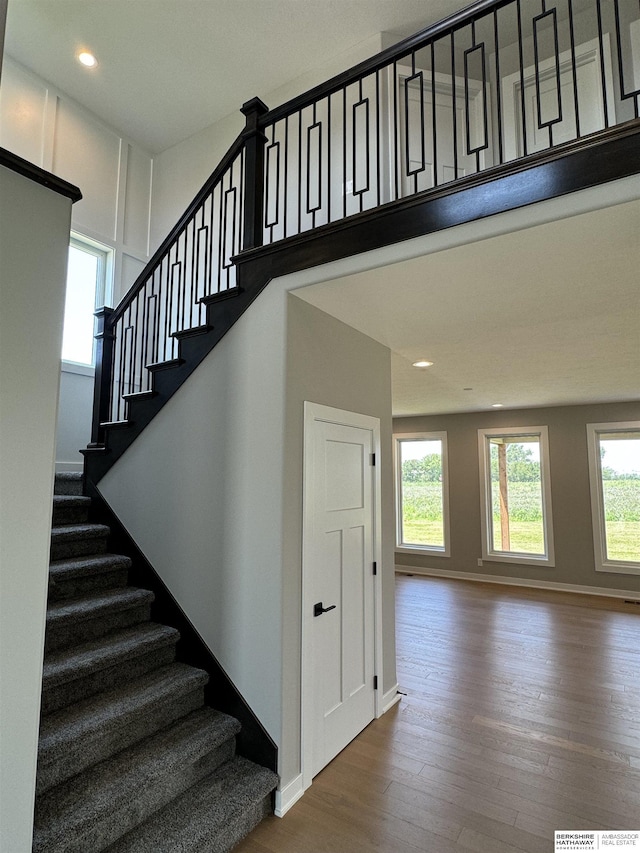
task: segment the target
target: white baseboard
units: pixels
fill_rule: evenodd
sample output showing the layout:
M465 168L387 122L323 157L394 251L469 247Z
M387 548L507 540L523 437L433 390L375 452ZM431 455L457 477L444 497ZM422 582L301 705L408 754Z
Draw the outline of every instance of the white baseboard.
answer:
M60 462L56 461L55 466L55 473L83 473L83 463L81 462L77 463L73 462Z
M277 817L283 817L286 813L302 796L304 792L303 781L303 775L300 774L292 780L283 788L278 787L276 791L274 812Z
M398 684L396 683L391 689L383 694L382 699L382 704L380 716L381 716L388 711L401 700L401 695L398 691Z
M640 600L640 592L636 591L615 589L554 582L550 581L540 581L533 579L526 579L475 573L426 568L416 568L408 566L396 565L395 569L397 573L456 579L515 586L528 588L567 592L579 594L626 599Z

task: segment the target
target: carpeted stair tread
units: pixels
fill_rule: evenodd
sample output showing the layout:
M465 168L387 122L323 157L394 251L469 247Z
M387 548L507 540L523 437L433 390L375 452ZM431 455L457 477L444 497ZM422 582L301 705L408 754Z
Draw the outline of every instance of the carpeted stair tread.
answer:
M55 474L54 485L54 495L82 495L83 477L82 472L60 472Z
M234 719L209 708L202 708L153 736L55 787L38 799L36 805L33 853L99 853L200 780L213 773L218 766L233 757L234 739L240 724Z
M66 600L50 603L47 609L46 624L46 640L45 647L47 652L74 644L83 643L118 629L149 619L150 606L155 597L151 591L129 587L90 594L71 600Z
M205 671L180 663L175 663L44 717L41 724L39 742L37 792L39 794L95 764L149 736L203 705L203 691L209 677Z
M157 853L227 853L243 838L271 811L270 795L279 781L275 773L241 758L236 758L221 767L213 774L197 784L109 848L105 853L140 853L145 850Z
M106 541L110 531L108 527L100 524L82 523L53 526L51 532L51 561L86 554L102 553L106 551Z
M128 571L132 564L131 558L107 553L103 554L78 556L52 561L49 569L50 586L49 601L72 597L95 590L125 585Z
M56 525L79 523L85 522L91 502L91 498L80 495L54 495L53 500L53 524Z
M51 537L53 542L81 539L87 538L92 539L97 539L105 537L109 535L110 531L106 525L86 523L53 526L51 532Z
M45 656L43 672L43 713L49 713L62 707L114 686L116 677L126 680L171 662L175 656L175 645L179 637L179 632L173 628L152 623L145 623L81 645Z

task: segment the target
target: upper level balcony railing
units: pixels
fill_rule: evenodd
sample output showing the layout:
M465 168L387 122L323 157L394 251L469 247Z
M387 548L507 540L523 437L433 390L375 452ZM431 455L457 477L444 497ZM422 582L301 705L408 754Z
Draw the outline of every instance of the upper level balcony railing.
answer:
M567 150L584 138L638 118L640 107L640 0L484 0L406 40L298 98L269 112L258 100L245 105L246 128L111 317L105 320L104 339L111 354L103 366L103 389L96 407L96 421L121 421L127 418L127 396L151 389L151 366L176 359L179 337L206 324L207 303L237 289L234 257L245 250L276 243L412 197L464 186L471 177L491 179L548 150ZM93 443L100 443L100 429L94 425Z

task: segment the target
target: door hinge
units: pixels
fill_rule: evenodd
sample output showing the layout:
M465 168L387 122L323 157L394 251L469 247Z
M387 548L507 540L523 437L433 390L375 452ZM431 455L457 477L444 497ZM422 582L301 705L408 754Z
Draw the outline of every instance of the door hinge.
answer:
M373 564L373 574L374 576L377 575L377 562L374 561Z
M376 464L376 454L374 453L372 453L370 459L371 457L371 466L375 466Z
M373 681L373 689L376 690L378 689L378 677L379 676L375 675Z

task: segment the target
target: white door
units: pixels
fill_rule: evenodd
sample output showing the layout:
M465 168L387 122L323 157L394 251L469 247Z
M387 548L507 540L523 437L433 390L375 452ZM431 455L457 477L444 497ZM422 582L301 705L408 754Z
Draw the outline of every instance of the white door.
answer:
M553 146L576 139L577 132L572 56L570 50L559 54L558 62L551 58L541 62L539 70L540 117L538 113L536 69L530 66L523 73L524 84L525 128L528 154L548 149L551 145L549 130L545 124L559 116L562 107L562 120L553 125ZM609 36L603 35L603 54L601 62L599 40L595 39L577 46L575 52L576 81L581 137L605 128L605 105L601 73L601 66L605 71L604 90L607 96L607 116L609 125L615 124L615 105ZM504 160L524 156L522 110L522 80L519 72L504 78L503 85L504 120ZM557 84L558 76L560 83L560 101L558 102ZM542 121L542 127L538 125L539 117Z
M485 128L483 89L481 82L471 79L467 81L469 97L469 136L467 140L465 88L464 80L456 77L454 102L452 79L437 73L433 81L427 71L411 77L408 72L401 71L398 84L401 113L400 125L402 194L406 195L435 187L435 171L437 162L437 185L474 173L477 169L476 156L467 154L467 148L475 150L483 145L485 133L490 139L490 128ZM488 149L480 153L480 169L490 166ZM436 149L434 154L433 125L435 117ZM454 141L454 103L455 107L455 146ZM457 151L457 160L454 156L454 146ZM405 96L408 102L405 113Z
M363 417L339 412L319 407L307 404L316 413L307 419L305 431L305 522L303 624L305 650L303 675L305 776L308 781L341 751L375 716L374 668L375 662L375 629L374 520L375 487L373 459L376 444L375 425L356 426L349 422ZM376 420L364 418L365 425Z

